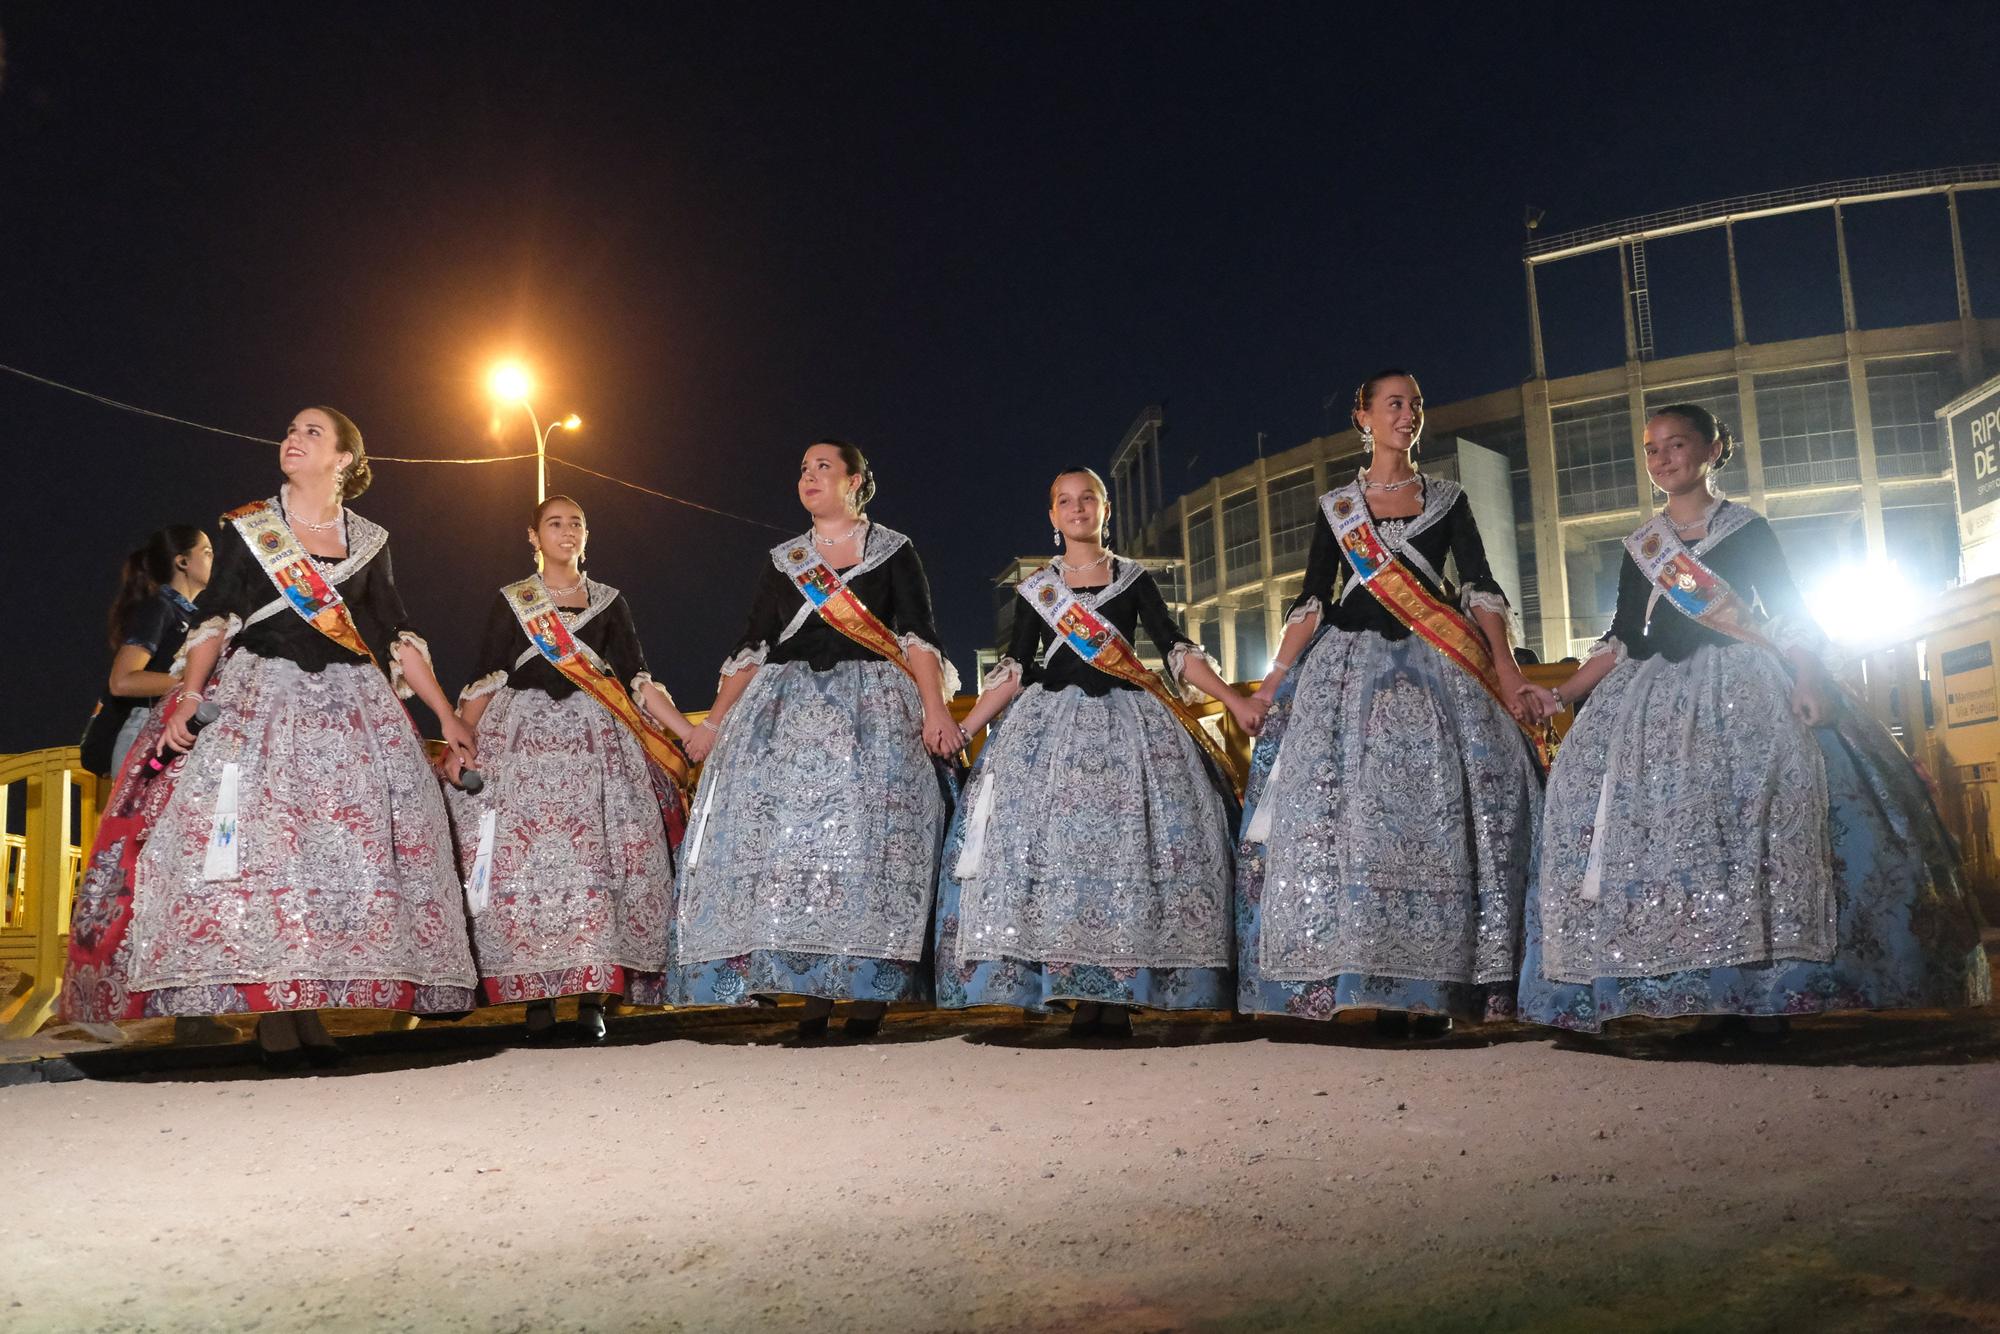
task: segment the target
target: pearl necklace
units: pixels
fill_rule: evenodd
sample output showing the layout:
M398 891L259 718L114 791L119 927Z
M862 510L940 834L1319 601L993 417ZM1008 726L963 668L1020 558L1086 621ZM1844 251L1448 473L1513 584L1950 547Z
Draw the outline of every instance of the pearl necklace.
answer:
M587 583L587 578L580 577L577 583L566 587L557 587L549 584L545 578L538 573L537 578L546 593L553 599L572 595L583 589Z
M856 534L860 532L865 525L866 521L862 520L856 522L848 533L838 538L829 539L815 530L814 535L814 542L823 549L830 550L854 538Z
M302 528L315 532L327 532L339 527L344 517L344 510L337 508L334 519L317 523L304 520L286 508L285 515L289 523L296 528Z
M1705 528L1721 506L1723 498L1718 496L1706 507L1703 513L1694 520L1683 523L1668 516L1677 534L1683 537L1688 536L1692 531Z
M1361 474L1361 479L1366 489L1387 492L1395 492L1409 487L1421 481L1421 474L1414 473L1409 477L1401 481L1390 483L1378 482L1369 477L1365 469Z
M1052 563L1058 572L1064 576L1077 575L1099 567L1105 567L1114 554L1110 549L1104 549L1096 560L1080 564L1071 564L1060 556L1054 558Z

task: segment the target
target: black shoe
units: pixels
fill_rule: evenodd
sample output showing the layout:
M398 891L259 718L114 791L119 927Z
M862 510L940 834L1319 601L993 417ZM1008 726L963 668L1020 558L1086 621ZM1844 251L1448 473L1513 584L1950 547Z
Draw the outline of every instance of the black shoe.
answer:
M1097 1036L1099 1023L1105 1007L1099 1003L1078 1001L1074 1005L1068 1031L1071 1037L1082 1038Z
M607 1038L607 1026L605 1009L599 1002L583 1001L579 1003L577 1023L580 1035L584 1041L591 1043L602 1043Z
M1789 1019L1783 1016L1753 1016L1746 1019L1744 1027L1746 1036L1752 1045L1762 1047L1775 1047L1784 1045L1790 1037Z
M1433 1039L1444 1036L1451 1031L1453 1022L1450 1016L1433 1014L1422 1014L1414 1017L1410 1026L1412 1037L1416 1039Z
M833 1009L833 1000L821 997L805 997L804 1016L798 1021L797 1034L801 1041L812 1041L824 1037L828 1030L829 1018Z
M296 1027L288 1014L267 1014L259 1019L256 1030L256 1041L260 1060L266 1069L279 1073L289 1073L302 1069L307 1059L307 1051L301 1044Z
M1390 1039L1407 1039L1410 1032L1410 1016L1405 1012L1389 1010L1377 1010L1374 1021L1375 1032L1378 1036Z
M878 1002L856 1002L844 1023L843 1033L850 1038L860 1040L871 1039L879 1033L886 1010L886 1004Z
M557 1021L554 1002L547 1000L532 1001L526 1006L525 1019L526 1037L531 1042L542 1042L550 1040L555 1036Z
M1093 1036L1115 1041L1129 1039L1133 1036L1132 1013L1128 1007L1107 1004L1103 1006L1101 1014L1092 1028Z

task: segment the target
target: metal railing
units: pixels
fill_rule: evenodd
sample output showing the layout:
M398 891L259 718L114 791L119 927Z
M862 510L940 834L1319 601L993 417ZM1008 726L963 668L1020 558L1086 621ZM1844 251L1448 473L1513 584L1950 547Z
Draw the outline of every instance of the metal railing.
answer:
M2000 163L1908 172L1849 179L1737 197L1613 221L1528 241L1524 253L1532 265L1621 244L1753 218L1843 204L1871 202L1938 192L1957 187L2000 188Z
M25 984L0 1006L0 1038L11 1039L32 1035L51 1013L60 986L73 897L97 823L99 779L81 768L78 750L73 746L0 757L0 830L12 826L12 804L20 791L24 807L21 833L5 835L5 918L0 923L0 970L24 974Z

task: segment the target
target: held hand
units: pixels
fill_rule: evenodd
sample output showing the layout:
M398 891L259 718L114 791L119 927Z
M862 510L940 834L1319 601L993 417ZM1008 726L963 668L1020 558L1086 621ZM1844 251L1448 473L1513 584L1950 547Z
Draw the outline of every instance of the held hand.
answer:
M941 758L949 757L963 747L962 734L956 721L946 709L934 707L926 710L923 728L923 739L931 753Z
M1540 722L1545 721L1561 709L1551 691L1523 680L1514 693L1514 698L1528 711L1530 720Z
M684 743L684 747L691 763L698 765L704 762L712 750L718 735L717 727L710 720L696 725Z
M1820 681L1808 676L1801 676L1794 685L1790 701L1791 710L1796 718L1808 727L1822 727L1832 719L1832 699Z
M1508 713L1519 723L1528 724L1540 721L1541 716L1539 707L1527 698L1525 693L1534 689L1509 662L1503 662L1498 665L1497 675L1500 695Z
M448 713L440 718L441 734L449 753L457 761L459 770L477 761L477 743L472 732L455 713Z
M436 762L437 771L454 786L459 786L466 766L465 758L456 750L447 746Z
M1228 702L1229 710L1240 728L1250 737L1260 736L1271 702L1261 697L1261 692L1249 697L1235 697Z
M192 695L177 695L175 705L160 739L156 744L154 754L161 755L169 748L184 753L192 749L195 737L186 727L201 703L199 697Z

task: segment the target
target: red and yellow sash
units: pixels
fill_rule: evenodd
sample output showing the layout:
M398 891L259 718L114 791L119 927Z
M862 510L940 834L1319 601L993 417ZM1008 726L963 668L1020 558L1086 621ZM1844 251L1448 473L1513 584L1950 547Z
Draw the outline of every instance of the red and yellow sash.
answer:
M1682 542L1668 515L1662 511L1625 538L1626 549L1641 572L1673 607L1709 629L1783 655L1757 627L1755 612L1720 575L1705 564Z
M1320 502L1337 542L1356 578L1397 620L1477 681L1504 709L1511 706L1500 691L1496 668L1483 633L1457 610L1430 593L1404 564L1396 559L1376 531L1359 486L1351 484L1328 493ZM1549 754L1548 728L1518 724L1546 762Z
M224 515L224 520L233 524L285 602L295 612L334 643L374 662L374 655L363 640L350 611L337 589L325 578L286 522L281 508L268 500L254 502Z
M1020 594L1051 627L1058 639L1087 663L1113 677L1140 687L1167 708L1241 796L1244 777L1177 693L1141 662L1137 653L1113 625L1098 614L1052 569L1045 568L1020 581Z
M686 815L690 765L676 742L641 712L609 666L587 645L573 636L539 578L530 578L507 586L501 591L531 643L559 673L603 706L638 739L648 759L669 778L680 817Z
M915 683L916 677L895 633L860 601L842 577L817 554L809 536L773 549L772 555L782 571L791 579L808 603L826 623L845 636L901 668Z

